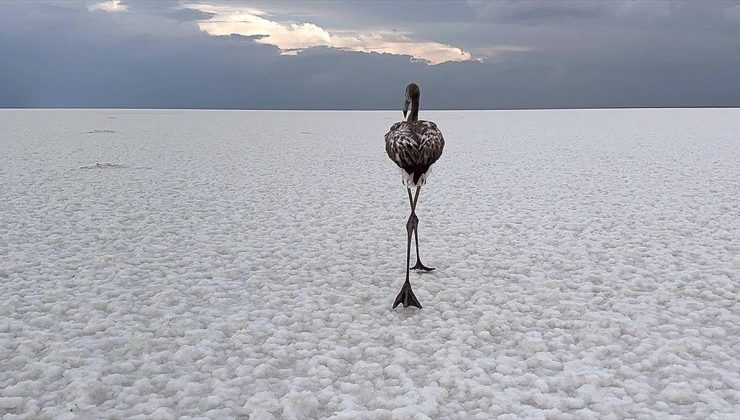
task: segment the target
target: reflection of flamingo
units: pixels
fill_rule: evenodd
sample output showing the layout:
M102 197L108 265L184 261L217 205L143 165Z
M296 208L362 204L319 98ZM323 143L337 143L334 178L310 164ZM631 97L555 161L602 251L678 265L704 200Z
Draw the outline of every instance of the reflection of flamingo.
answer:
M406 185L411 207L411 214L407 223L407 266L405 282L393 305L394 309L400 302L405 307L409 306L422 307L413 293L409 280L409 269L420 269L428 272L435 269L423 266L419 258L418 235L417 227L418 221L415 210L421 187L426 184L427 173L431 165L437 161L442 154L444 146L444 138L434 122L418 120L420 89L416 84L412 83L406 87L403 113L405 118L410 104L411 110L406 121L395 123L385 137L387 155L403 170L403 176L402 183ZM415 238L417 261L415 266L410 268L410 251L412 233ZM416 194L412 197L411 187L416 187Z

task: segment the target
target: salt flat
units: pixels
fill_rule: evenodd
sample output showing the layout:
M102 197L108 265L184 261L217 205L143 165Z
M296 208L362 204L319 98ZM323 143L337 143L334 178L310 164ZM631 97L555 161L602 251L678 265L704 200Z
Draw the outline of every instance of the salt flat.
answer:
M421 194L418 211L422 261L438 270L428 274L412 273L412 283L424 309L390 309L404 278L408 201L399 170L385 155L383 135L401 112L274 112L87 110L0 110L0 412L6 419L137 418L372 418L737 418L740 408L740 110L736 109L607 110L421 112L421 118L435 120L445 135L447 146Z

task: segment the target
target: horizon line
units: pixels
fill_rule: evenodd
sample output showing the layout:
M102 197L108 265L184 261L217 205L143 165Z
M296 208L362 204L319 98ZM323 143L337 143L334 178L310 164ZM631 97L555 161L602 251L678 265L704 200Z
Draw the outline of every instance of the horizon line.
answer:
M375 112L401 111L398 109L344 109L330 108L308 109L266 108L205 108L187 107L165 108L133 107L6 107L0 106L0 111L7 110L135 110L158 111L239 111L262 112L273 112L277 111L288 112ZM514 108L425 108L424 111L534 111L557 110L604 110L649 109L740 109L740 105L720 106L625 106L603 107L552 107L532 108L528 107Z

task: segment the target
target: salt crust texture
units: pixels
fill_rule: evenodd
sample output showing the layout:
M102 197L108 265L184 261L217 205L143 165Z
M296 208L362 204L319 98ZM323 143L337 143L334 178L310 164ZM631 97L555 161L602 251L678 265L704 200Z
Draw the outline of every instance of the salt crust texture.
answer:
M404 279L407 197L397 168L385 157L383 135L401 112L316 112L0 110L0 412L4 419L141 418L357 419L475 418L735 418L740 412L740 110L647 110L423 112L421 118L436 121L447 139L445 152L422 192L418 208L422 260L438 270L411 278L424 310L389 308Z

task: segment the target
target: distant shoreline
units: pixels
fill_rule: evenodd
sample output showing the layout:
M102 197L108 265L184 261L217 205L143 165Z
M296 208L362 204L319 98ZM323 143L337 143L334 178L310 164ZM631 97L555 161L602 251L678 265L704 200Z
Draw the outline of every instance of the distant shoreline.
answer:
M399 109L253 109L231 108L136 108L78 107L0 107L0 111L17 110L27 110L31 111L38 110L56 110L60 111L67 110L87 110L94 111L109 110L142 111L237 111L260 112L388 112L399 111ZM597 107L575 108L502 108L480 109L458 108L460 109L426 109L425 112L432 111L436 112L457 111L479 111L483 112L492 111L556 111L560 110L564 111L569 110L622 110L641 109L645 110L652 109L659 110L682 109L740 109L740 105L735 106L683 106L661 107Z

